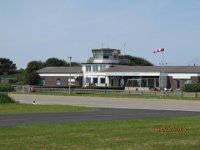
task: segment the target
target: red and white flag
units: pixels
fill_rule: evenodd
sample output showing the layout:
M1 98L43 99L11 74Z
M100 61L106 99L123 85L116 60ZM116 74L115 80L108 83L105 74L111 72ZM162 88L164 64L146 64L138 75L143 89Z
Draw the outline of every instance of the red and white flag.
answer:
M164 52L164 48L159 48L161 49L154 50L153 53Z

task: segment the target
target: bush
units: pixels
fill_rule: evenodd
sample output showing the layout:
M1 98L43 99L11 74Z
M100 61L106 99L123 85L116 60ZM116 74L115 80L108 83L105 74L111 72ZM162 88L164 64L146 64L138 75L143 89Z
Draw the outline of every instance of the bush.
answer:
M0 92L5 92L14 91L14 89L11 85L5 84L0 84Z
M124 87L116 87L102 86L88 86L86 87L82 87L85 89L107 89L110 90L108 89L113 90L124 90Z
M9 97L7 93L0 93L0 103L16 103L16 101L10 97Z
M68 86L32 86L35 88L58 88L62 89L65 88L63 89L68 88L70 87ZM73 88L73 89L77 88L81 88L83 86L75 86L73 85L69 88Z
M184 87L184 91L187 92L200 92L200 84L186 84Z

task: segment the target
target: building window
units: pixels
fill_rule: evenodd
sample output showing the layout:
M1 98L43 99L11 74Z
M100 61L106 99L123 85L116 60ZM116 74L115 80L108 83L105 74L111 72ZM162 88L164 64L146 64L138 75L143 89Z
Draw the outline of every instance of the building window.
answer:
M41 85L44 86L45 86L45 79L42 79L41 81Z
M85 80L85 84L86 86L90 86L91 84L91 78L86 78Z
M102 51L100 51L102 50L93 52L94 54L94 58L97 59L102 59L103 55Z
M180 89L180 80L176 80L176 89Z
M41 86L45 86L45 80L46 79L42 78L39 80L39 84L37 85Z
M109 59L109 56L105 55L102 57L105 59Z
M87 72L91 72L91 66L86 66L86 70Z
M100 78L100 82L101 84L105 84L105 78Z
M61 79L57 79L56 81L56 85L59 86L61 85Z
M93 78L93 83L95 86L98 82L98 78Z
M93 71L96 72L98 71L98 65L94 65L93 67Z
M106 68L106 66L104 65L100 65L100 71L107 69Z
M183 83L186 84L191 84L192 82L192 80L187 80Z

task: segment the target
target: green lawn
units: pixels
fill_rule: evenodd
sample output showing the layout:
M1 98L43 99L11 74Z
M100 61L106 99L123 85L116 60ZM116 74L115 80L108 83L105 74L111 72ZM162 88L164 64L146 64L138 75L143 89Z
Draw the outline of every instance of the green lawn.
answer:
M75 106L59 105L43 105L23 104L0 104L0 114L4 114L21 113L28 113L45 112L60 112L77 111L88 111L95 110L95 108L79 107Z
M97 149L104 150L110 150L114 149L121 150L130 150L134 149L139 150L146 150L144 149L153 150L200 150L200 117L180 117L178 118L147 119L142 119L123 121L92 122L74 123L55 124L49 125L34 125L28 126L6 127L0 127L0 149L3 150L27 149L32 150L38 149L49 150L55 150L53 149L64 150L93 150ZM180 128L184 130L176 130Z
M151 99L166 99L170 100L168 99L175 100L200 100L200 96L199 96L196 98L193 93L193 96L189 96L189 94L184 94L183 98L180 93L179 91L179 94L164 95L162 95L156 94L158 95L151 94L145 93L147 94L142 93L144 94L136 93L138 94L133 94L127 95L129 94L124 95L120 94L102 94L104 93L100 94L70 94L70 95L67 93L62 93L50 92L52 93L48 92L29 92L25 93L19 92L12 92L10 93L17 94L25 94L42 95L46 95L63 96L80 96L97 97L107 97L124 98L134 98Z

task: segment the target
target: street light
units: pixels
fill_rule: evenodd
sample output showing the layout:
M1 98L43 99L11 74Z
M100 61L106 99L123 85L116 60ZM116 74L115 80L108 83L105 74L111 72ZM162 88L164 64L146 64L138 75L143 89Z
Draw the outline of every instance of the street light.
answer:
M70 74L68 82L69 86L69 96L71 93L71 61L72 57L68 57L70 64L69 72Z

